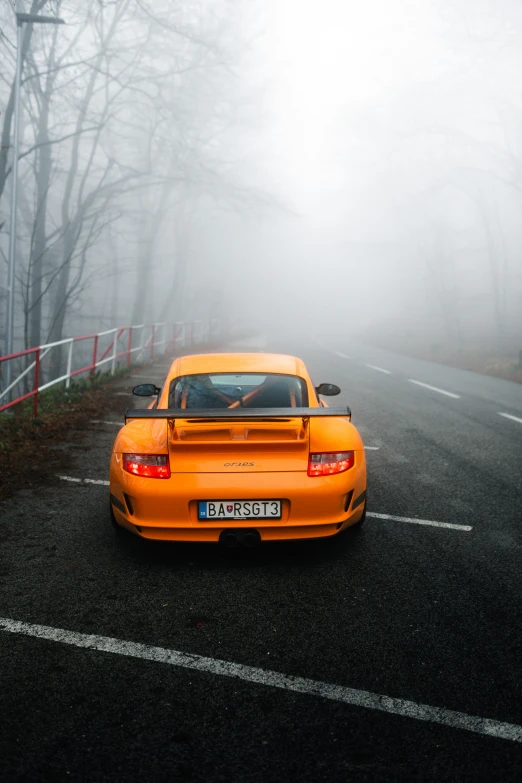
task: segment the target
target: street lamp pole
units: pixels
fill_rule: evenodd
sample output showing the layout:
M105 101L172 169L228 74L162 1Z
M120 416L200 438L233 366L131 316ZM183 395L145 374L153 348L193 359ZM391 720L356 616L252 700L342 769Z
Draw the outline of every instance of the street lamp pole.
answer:
M41 16L16 12L17 34L17 48L15 82L14 113L12 179L10 227L8 258L8 272L5 341L4 355L13 354L15 288L16 250L17 210L18 180L19 140L20 110L20 94L22 63L22 36L24 23L64 24L64 20L56 17ZM5 387L11 386L12 368L8 360L5 364ZM7 402L11 396L9 393Z

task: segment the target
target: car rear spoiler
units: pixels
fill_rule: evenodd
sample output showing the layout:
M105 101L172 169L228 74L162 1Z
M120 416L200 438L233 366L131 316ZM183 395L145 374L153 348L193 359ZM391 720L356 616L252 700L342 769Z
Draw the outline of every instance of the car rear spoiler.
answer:
M141 409L127 409L125 413L125 421L132 419L174 419L208 421L217 420L226 421L249 420L281 420L301 417L305 418L314 417L351 417L351 411L349 407L337 408L318 407L314 408L307 407L285 408L253 408L249 410L241 407L232 409L151 409L147 408Z

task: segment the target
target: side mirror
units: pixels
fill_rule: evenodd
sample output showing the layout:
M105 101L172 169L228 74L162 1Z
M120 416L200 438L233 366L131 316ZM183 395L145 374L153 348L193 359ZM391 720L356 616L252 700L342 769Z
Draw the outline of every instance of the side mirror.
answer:
M340 394L341 390L337 385L333 384L326 383L322 383L315 389L318 394L324 396L334 396Z
M146 397L158 396L161 390L152 383L147 383L138 385L133 388L133 394L137 396Z

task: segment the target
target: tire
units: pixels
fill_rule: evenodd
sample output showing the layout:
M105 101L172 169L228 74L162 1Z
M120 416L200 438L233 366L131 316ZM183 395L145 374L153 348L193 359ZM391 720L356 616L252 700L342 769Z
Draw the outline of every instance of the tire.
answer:
M364 504L364 508L363 513L361 518L358 522L351 526L349 527L353 528L360 529L364 523L366 516L367 502L365 499Z
M336 536L348 536L353 535L360 531L365 520L366 516L366 501L365 499L363 513L359 521L345 528L336 534Z
M112 525L116 531L116 532L121 533L123 529L118 524L116 521L112 506L112 503L109 502L109 510L110 520Z

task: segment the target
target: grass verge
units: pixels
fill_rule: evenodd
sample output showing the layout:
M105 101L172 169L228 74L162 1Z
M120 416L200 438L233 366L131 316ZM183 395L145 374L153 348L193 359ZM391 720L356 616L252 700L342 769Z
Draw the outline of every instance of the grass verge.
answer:
M520 364L519 351L518 347L511 345L502 348L492 345L484 345L476 344L457 346L448 344L448 342L415 339L411 334L397 334L392 332L387 335L379 334L369 334L366 339L377 347L416 358L460 369L473 371L482 374L522 383L522 368Z
M69 389L62 386L52 387L39 394L39 416L35 419L32 415L32 399L11 408L11 414L0 414L0 500L12 496L16 490L43 483L56 483L55 474L71 463L68 453L55 447L73 437L76 442L84 436L85 429L92 419L102 418L107 411L107 390L120 378L128 375L136 368L131 366L116 371L114 375L99 373L92 377L71 382Z
M408 353L422 359L435 362L456 368L473 371L482 374L522 383L522 369L515 353L476 349L458 350L437 346L408 351Z

